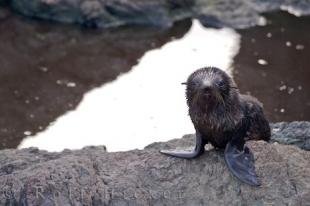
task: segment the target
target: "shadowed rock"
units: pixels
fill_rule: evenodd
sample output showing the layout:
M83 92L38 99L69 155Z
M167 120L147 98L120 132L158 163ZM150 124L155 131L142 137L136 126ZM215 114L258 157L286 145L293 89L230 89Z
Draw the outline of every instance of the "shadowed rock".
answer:
M217 1L211 0L134 0L83 0L12 0L8 2L14 10L26 16L43 19L52 20L65 23L76 23L91 27L97 27L104 28L130 24L149 25L153 25L163 27L171 27L175 21L187 18L200 18L204 24L215 26L228 26L236 28L243 28L263 23L259 14L263 12L278 10L287 10L290 12L294 12L299 15L305 15L310 14L310 5L308 0L279 0L275 1L255 0L250 1L246 0Z
M240 182L230 174L224 162L222 151L216 151L211 149L199 158L192 160L187 160L168 157L159 153L156 146L165 146L166 143L156 143L144 150L134 150L126 152L118 152L110 153L106 152L105 147L89 147L76 151L65 150L60 153L50 153L33 148L18 150L6 150L0 151L0 201L0 205L11 205L15 204L24 205L268 205L307 205L310 201L310 153L297 147L289 145L273 144L262 142L248 142L249 146L254 153L256 160L256 170L262 182L262 186L258 188L249 186ZM190 138L186 137L183 139L171 141L168 145L187 146ZM298 123L292 123L282 127L287 129L277 130L277 135L286 135L289 127Z

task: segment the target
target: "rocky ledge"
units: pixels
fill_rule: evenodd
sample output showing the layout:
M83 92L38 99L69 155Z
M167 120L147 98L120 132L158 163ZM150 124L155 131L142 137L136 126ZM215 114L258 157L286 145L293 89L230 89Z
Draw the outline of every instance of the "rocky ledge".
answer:
M280 141L286 143L296 143L297 146L276 143L254 142L248 142L249 146L254 153L256 161L256 169L263 185L259 187L251 187L240 182L229 173L224 162L222 151L216 151L211 148L202 156L193 160L185 160L165 156L158 153L158 148L187 147L192 145L191 139L192 135L188 135L181 139L169 141L168 143L155 143L142 150L134 150L126 152L107 152L104 146L98 147L87 147L81 150L70 151L66 150L60 153L51 153L33 148L18 150L6 150L0 151L0 205L307 205L310 201L310 152L300 148L309 149L310 129L310 122L273 123L273 141Z
M228 1L224 0L134 0L0 0L0 5L5 3L17 12L27 16L41 19L52 20L65 23L75 23L84 25L90 27L97 27L104 28L130 24L153 25L164 27L169 27L176 21L187 18L199 18L204 24L212 26L228 26L236 28L243 28L259 24L264 24L264 19L260 17L260 13L278 10L285 10L296 15L310 15L310 4L309 0L278 0L274 1L258 0L232 0Z

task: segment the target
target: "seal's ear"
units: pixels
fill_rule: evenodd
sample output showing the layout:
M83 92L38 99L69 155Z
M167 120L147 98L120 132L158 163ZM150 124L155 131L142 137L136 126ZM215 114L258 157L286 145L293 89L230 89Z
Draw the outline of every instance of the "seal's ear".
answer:
M183 82L180 84L184 85L187 85L187 82Z

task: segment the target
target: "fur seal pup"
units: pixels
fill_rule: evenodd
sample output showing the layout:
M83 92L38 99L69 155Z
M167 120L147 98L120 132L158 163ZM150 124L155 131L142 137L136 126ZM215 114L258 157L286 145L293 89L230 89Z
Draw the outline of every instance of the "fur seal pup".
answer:
M245 140L261 140L270 141L270 129L269 124L264 115L261 103L253 97L240 94L238 89L232 78L227 75L224 71L214 67L205 67L197 70L188 77L186 84L186 96L189 109L189 114L196 131L196 144L195 148L192 152L163 150L159 152L172 156L189 159L197 157L203 153L205 144L210 143L216 148L221 148L225 149L224 154L225 161L230 171L240 180L248 184L255 186L260 186L255 170L254 161L254 157L251 151L245 145Z

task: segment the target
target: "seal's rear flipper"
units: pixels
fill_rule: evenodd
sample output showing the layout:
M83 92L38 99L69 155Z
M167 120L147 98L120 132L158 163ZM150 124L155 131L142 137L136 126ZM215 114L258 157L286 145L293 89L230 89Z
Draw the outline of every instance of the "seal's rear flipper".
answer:
M200 154L201 153L197 150L189 151L185 151L169 150L161 150L160 153L175 157L183 158L187 159L191 159L199 156Z
M254 157L252 153L249 149L249 148L245 146L243 151L238 150L237 146L235 145L231 142L229 142L226 146L225 151L225 155L224 153L226 164L227 164L229 169L233 174L235 176L241 181L253 186L260 186L257 175L255 171L254 161Z
M200 134L196 134L196 145L194 150L192 151L183 151L165 150L161 150L160 152L167 155L175 157L183 158L187 159L191 159L200 156L204 151L204 147L206 143L203 140Z

